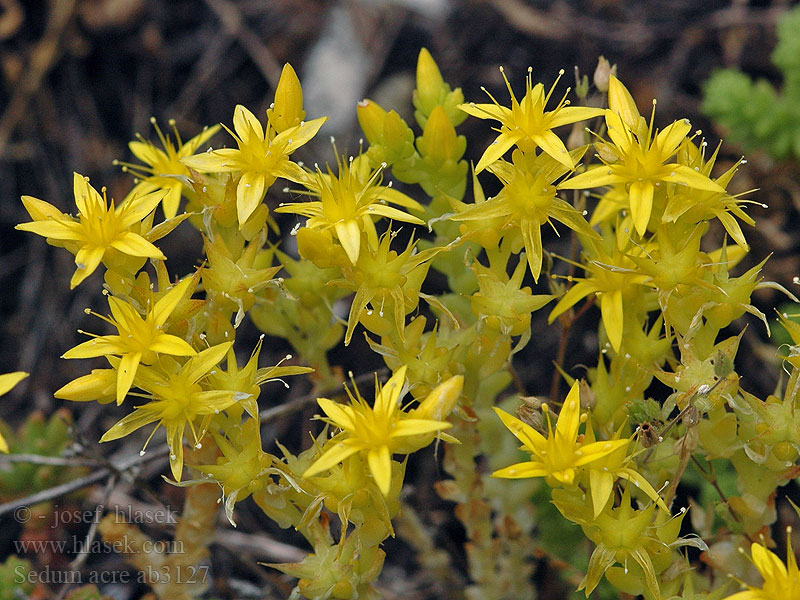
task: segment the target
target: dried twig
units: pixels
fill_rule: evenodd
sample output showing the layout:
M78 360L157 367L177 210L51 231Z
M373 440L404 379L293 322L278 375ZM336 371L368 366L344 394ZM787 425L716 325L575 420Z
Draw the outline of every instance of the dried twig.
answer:
M16 499L0 505L0 516L22 507L47 501L60 497L103 480L112 475L118 476L137 466L168 456L169 448L165 446L147 454L131 457L116 464L113 469L109 467L102 467L92 473L85 476L22 498Z
M226 34L235 38L241 45L273 89L277 87L281 72L281 67L279 63L257 35L250 30L245 24L243 15L235 3L229 0L205 0L206 3L218 17Z
M0 157L4 154L8 143L17 125L27 110L30 98L38 91L45 76L55 64L62 49L60 40L74 12L75 6L75 0L59 0L50 2L50 12L45 32L31 54L27 70L14 87L14 92L5 110L0 118Z
M11 463L24 463L53 466L80 467L94 467L100 464L98 460L55 456L48 456L33 454L20 453L18 454L0 454L0 465Z

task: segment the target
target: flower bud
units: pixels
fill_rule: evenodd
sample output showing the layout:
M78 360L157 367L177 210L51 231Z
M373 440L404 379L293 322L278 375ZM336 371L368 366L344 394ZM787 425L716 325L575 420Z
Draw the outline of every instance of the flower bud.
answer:
M380 105L373 101L368 99L364 99L357 104L357 116L359 124L367 139L371 146L383 143L383 138L384 122L388 113Z
M458 161L466 148L463 143L459 144L455 129L441 106L437 105L432 110L425 125L423 133L417 144L420 153L423 157L428 158L438 165L442 165L449 161Z
M272 127L279 133L297 125L305 118L305 112L302 107L303 99L301 84L293 68L287 63L283 68L280 79L276 88L273 105L267 110L267 118Z
M610 77L612 76L616 76L617 68L616 63L612 66L608 60L604 56L600 56L598 60L598 64L593 75L593 80L594 84L600 92L605 93L609 91Z
M436 420L444 420L454 408L462 391L464 379L462 375L456 375L448 379L433 389L414 412L415 418L422 418Z
M417 85L415 93L415 106L428 117L435 107L440 104L450 89L443 79L440 71L429 51L426 48L422 48L419 54L416 73Z

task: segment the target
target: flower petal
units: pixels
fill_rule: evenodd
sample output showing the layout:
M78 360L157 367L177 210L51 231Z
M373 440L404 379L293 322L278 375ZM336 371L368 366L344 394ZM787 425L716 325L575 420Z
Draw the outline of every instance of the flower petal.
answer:
M344 440L342 441L331 441L324 452L302 475L303 478L312 477L321 472L329 469L343 461L360 450L359 446L349 442L352 440Z
M619 352L623 333L623 305L622 290L618 289L602 293L599 301L603 323L605 327L608 338L615 352Z
M18 371L0 375L0 396L1 396L7 393L13 388L22 380L30 375L26 372Z
M384 496L388 496L391 486L391 474L392 476L391 455L389 449L385 444L377 448L368 450L367 458L370 471L379 489Z
M543 477L549 475L549 470L540 462L522 462L497 470L491 474L492 477L513 479L537 477Z
M119 234L111 243L111 247L131 256L143 257L161 259L166 259L162 252L154 245L139 235L129 231L126 231Z
M130 352L122 356L119 364L117 378L116 397L117 405L121 404L131 387L142 356L140 352Z
M479 173L491 164L498 160L516 143L526 135L521 132L511 133L507 132L503 132L493 141L485 151L475 168L475 172Z
M655 187L651 181L647 180L643 181L634 181L630 186L629 193L631 212L632 217L636 231L641 235L645 234L652 210Z
M354 266L359 258L360 251L361 231L356 220L350 219L351 220L337 222L334 227L337 236L348 257Z
M391 434L392 438L428 433L452 427L450 423L441 421L437 421L426 419L419 419L409 418L403 420L396 424Z
M177 356L192 356L198 353L184 340L176 336L168 334L159 334L148 347L150 351Z
M539 454L546 446L546 438L532 427L519 419L502 410L497 407L492 407L505 426L532 452Z
M249 171L245 171L242 175L237 187L237 214L240 227L242 226L262 202L267 187L267 177L262 173Z
M142 407L139 407L119 421L114 425L100 438L100 442L112 441L126 436L142 427L155 421L159 420L159 416L156 412L147 409L147 404Z
M550 130L546 130L542 134L531 136L531 138L542 150L552 158L570 169L574 168L574 163L566 147L559 137Z
M580 423L580 403L579 382L575 380L563 404L557 420L555 435L557 446L568 448L572 448L577 440L578 430Z
M342 429L351 431L355 429L355 424L350 413L345 406L326 398L317 398L318 404L322 409L330 420L337 426Z

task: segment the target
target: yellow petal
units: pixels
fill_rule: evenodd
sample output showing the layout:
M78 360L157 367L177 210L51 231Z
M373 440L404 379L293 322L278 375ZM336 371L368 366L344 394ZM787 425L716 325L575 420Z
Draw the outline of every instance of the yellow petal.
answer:
M252 143L264 140L264 131L259 121L252 112L242 105L237 105L234 110L233 123L235 131L241 142L241 146L246 146Z
M619 352L623 333L623 302L621 289L604 292L600 297L600 304L602 319L609 340L615 352Z
M229 148L231 149L222 149L211 152L206 152L181 159L181 162L187 166L199 172L227 172L240 170L241 164L241 152L237 149Z
M123 437L142 427L155 421L159 420L159 416L152 411L146 410L140 407L119 421L113 426L100 438L100 442L112 441Z
M441 420L451 413L457 402L463 388L463 383L464 379L463 375L456 375L448 379L432 390L420 404L418 408L414 411L415 416L437 420Z
M354 266L358 260L360 252L361 231L356 220L350 219L351 220L337 222L334 227L337 236L348 257Z
M80 377L63 386L54 393L54 397L78 402L97 401L103 403L109 402L115 398L115 393L117 377L117 372L113 369L93 369L91 373Z
M163 325L182 299L185 294L189 293L190 287L193 287L196 282L194 277L186 277L174 286L157 302L153 308L153 322L157 325Z
M662 155L662 162L673 155L691 129L691 123L686 119L675 121L657 134L653 144Z
M638 126L640 114L636 105L630 93L624 85L612 74L609 79L608 101L610 109L618 114L629 129L635 131Z
M613 475L610 472L595 468L589 470L589 478L593 508L594 519L602 512L612 492L614 479Z
M388 496L391 486L391 455L388 447L384 445L374 449L370 449L367 456L368 463L370 471L379 489L384 496Z
M303 95L300 82L294 70L290 64L286 63L283 68L278 84L275 90L274 101L273 105L267 112L269 122L278 133L296 125L305 118L303 107Z
M518 131L514 133L506 132L500 134L489 146L485 151L475 168L475 172L479 173L487 167L499 159L516 143L526 135Z
M321 127L327 121L327 117L321 117L283 131L273 139L272 144L279 147L285 145L285 154L290 154L313 138Z
M546 446L546 439L537 431L534 428L515 417L494 406L493 409L503 423L530 451L538 453Z
M65 220L46 219L48 220L37 221L19 224L15 228L22 231L26 231L34 233L43 237L66 241L82 241L86 238L82 228L77 222Z
M348 443L349 439L342 441L331 441L325 451L302 475L303 478L312 477L321 472L329 469L338 464L350 456L358 452L360 448L356 445Z
M158 248L148 241L139 235L129 231L120 233L111 243L111 247L131 256L154 258L165 260L166 258Z
M391 434L391 437L401 437L429 433L452 427L451 423L424 419L407 418L396 424Z
M161 334L149 345L149 350L154 352L176 356L191 356L197 354L195 350L186 341L179 337L167 334Z
M540 462L524 462L515 464L493 472L491 476L498 478L506 478L515 479L520 478L543 477L548 475L549 471Z
M685 165L671 165L664 165L664 169L668 169L669 173L663 177L663 180L674 183L681 183L686 185L691 188L720 193L726 193L725 189L716 182L699 172Z
M34 221L49 220L49 219L62 220L68 217L51 204L31 196L22 196L21 199L26 210L30 216Z
M124 399L131 387L138 367L141 359L141 352L130 352L122 356L118 369L117 377L116 400L118 405L122 404Z
M655 187L651 181L634 181L630 186L629 194L631 210L631 214L635 228L640 236L645 234L652 210Z
M626 182L626 178L614 172L613 169L605 165L599 165L571 178L557 186L558 189L583 189L606 186Z
M167 443L171 452L169 458L170 466L173 477L175 481L180 482L183 469L183 436L185 425L185 420L166 424L167 434Z
M245 171L242 175L237 187L237 213L240 229L262 202L267 186L267 181L264 174Z
M383 415L389 415L397 408L398 402L405 380L407 369L407 365L402 365L381 388L375 399L374 408L375 413Z
M194 383L207 374L218 364L221 362L233 344L232 342L226 342L210 347L197 354L187 361L183 368L186 379ZM194 349L188 344L185 345L194 353ZM158 352L165 352L162 350L158 350L151 348Z
M765 580L770 581L781 580L785 580L787 576L787 571L785 566L781 560L772 552L760 544L754 542L751 546L751 554L754 564Z
M574 163L566 147L559 137L551 131L549 129L540 135L532 136L533 141L549 156L570 169L574 168Z
M28 376L29 374L25 372L18 371L0 375L0 396L6 394L22 380Z
M355 427L351 414L346 407L326 398L317 398L318 404L322 409L330 420L343 430L348 430L352 431Z
M115 335L113 336L102 336L93 338L74 347L63 354L61 358L70 359L75 359L90 358L113 354L123 354L126 350L119 336Z
M555 434L558 439L557 443L566 447L572 448L577 438L578 430L580 423L580 405L579 382L575 380L562 406L561 412L558 417Z

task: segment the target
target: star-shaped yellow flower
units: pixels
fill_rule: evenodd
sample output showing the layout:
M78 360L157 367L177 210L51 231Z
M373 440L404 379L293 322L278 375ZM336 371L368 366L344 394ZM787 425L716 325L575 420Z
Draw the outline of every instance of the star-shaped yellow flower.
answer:
M133 195L116 207L113 201L109 204L104 191L102 196L89 183L88 178L74 172L73 183L75 202L79 212L77 218L61 213L57 208L46 202L29 196L22 196L22 202L34 221L17 225L16 229L32 232L47 238L49 242L65 247L75 254L76 270L70 282L70 288L76 287L97 268L109 251L114 250L130 256L166 259L160 250L134 230L139 226L141 221L151 213L162 200L163 192L159 191L143 195Z
M603 115L603 109L586 107L567 107L566 93L553 110L545 111L556 84L545 94L543 83L532 84L532 69L529 68L526 80L526 93L521 102L517 100L502 68L500 69L509 92L511 100L511 108L502 107L490 94L493 104L481 104L471 103L458 105L461 110L475 117L494 119L501 123L500 134L484 153L477 165L475 172L479 172L503 156L515 144L524 152L532 152L537 146L554 159L571 170L575 165L563 142L551 129Z
M652 118L649 126L643 126L643 121L629 92L616 77L611 76L609 86L609 108L605 112L605 119L611 143L602 142L597 145L599 157L604 164L586 171L560 184L558 189L583 189L613 185L625 185L628 193L632 220L638 235L644 235L652 212L654 195L658 186L669 183L685 185L693 189L725 194L725 189L707 176L689 166L667 161L675 155L691 129L688 119L675 121L662 131L653 132Z
M121 356L118 368L116 391L117 404L121 404L125 396L131 387L138 368L140 364L151 364L158 353L176 356L190 356L197 353L185 340L162 331L168 318L196 281L194 277L188 277L171 288L161 299L148 309L144 319L131 304L113 296L108 297L112 317L102 317L119 330L116 335L97 336L71 349L64 354L63 359L88 358L110 355Z
M129 172L136 176L139 181L132 193L144 194L159 190L167 193L163 196L162 204L165 217L169 219L176 216L181 197L184 192L184 182L188 180L190 173L186 165L181 162L184 158L192 156L204 143L219 131L220 125L205 128L201 133L183 143L173 120L168 121L175 135L174 143L169 134L163 134L154 117L149 120L156 131L163 150L137 133L138 140L129 143L129 148L136 158L146 164L139 164L115 161L115 164L122 165L123 171Z
M548 438L544 436L528 424L496 407L493 408L507 428L523 443L525 450L531 453L531 460L509 466L494 472L491 476L502 478L516 478L545 477L551 486L570 485L574 483L578 469L610 454L619 448L628 444L628 439L620 439L587 443L578 440L578 430L581 423L579 393L579 383L575 381L563 405L557 421L556 430L553 431L548 412Z
M361 231L365 232L373 247L377 247L377 236L374 221L381 217L416 224L425 224L420 219L385 203L390 203L422 212L424 207L408 196L388 186L380 185L382 167L370 171L367 155L361 155L348 161L339 159L337 176L329 170L326 174L318 170L308 174L302 183L308 188L308 192L299 192L318 197L318 201L290 203L282 203L276 212L296 213L308 217L305 227L333 230L351 262L354 266L359 258L361 247Z
M313 138L328 117L323 117L294 126L277 134L270 124L264 129L255 115L242 105L236 106L233 119L234 131L228 130L237 142L238 148L225 148L181 159L185 165L202 172L241 172L237 187L237 214L240 227L245 223L261 202L268 188L280 177L297 182L302 181L305 176L303 169L288 158L293 152Z
M402 366L377 393L374 406L370 407L357 390L355 396L347 389L351 401L350 405L342 405L326 398L319 398L318 403L327 416L322 419L342 430L325 445L321 456L303 473L303 478L312 477L334 466L359 452L366 457L369 469L379 489L385 496L389 494L391 483L391 456L395 453L410 453L430 443L433 437L423 435L452 427L449 422L427 418L415 418L402 410L398 402L405 382L406 366ZM409 442L417 435L421 444L409 449Z
M249 397L248 393L227 390L207 389L201 383L226 355L232 343L227 342L206 349L187 360L183 365L177 366L174 361L165 363L175 369L167 371L160 368L143 366L136 376L136 386L146 391L152 399L149 403L136 407L134 411L119 421L101 437L101 442L119 439L148 424L158 422L148 441L160 426L165 427L168 446L170 450L170 467L175 481L180 481L183 464L183 438L187 425L192 433L192 444L197 445L208 427L211 417L242 399Z

